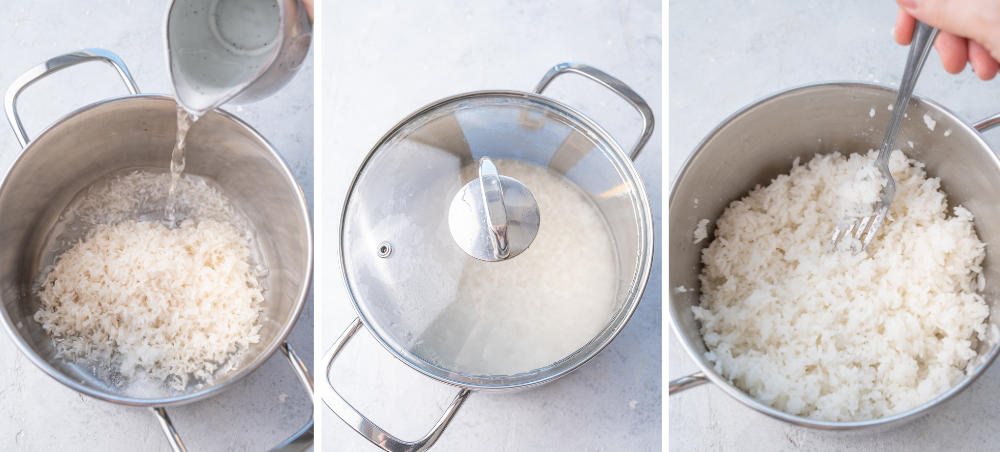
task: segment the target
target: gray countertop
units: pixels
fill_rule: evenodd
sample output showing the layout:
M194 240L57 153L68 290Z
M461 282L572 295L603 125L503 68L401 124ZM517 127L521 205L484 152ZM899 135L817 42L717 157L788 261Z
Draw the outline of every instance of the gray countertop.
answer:
M171 93L164 52L162 29L167 2L95 0L85 2L42 0L5 4L0 23L6 34L0 45L4 63L0 68L0 88L4 89L22 72L46 59L86 47L101 47L115 52L127 63L141 90L148 93ZM0 449L9 450L170 450L153 415L146 409L120 406L83 396L51 379L22 356L6 333L0 340ZM262 450L279 442L302 426L311 415L308 398L280 352L252 374L217 397L168 410L178 430L191 450ZM313 71L311 57L291 83L269 99L250 105L224 107L252 125L282 153L312 203L313 110ZM107 66L88 64L68 69L27 89L19 104L29 135L35 135L49 124L78 107L106 98L127 93ZM313 349L311 296L289 340L309 364ZM7 169L21 151L13 134L8 129L0 135L0 168Z
M670 121L669 158L671 182L698 141L729 114L763 96L793 86L819 81L856 80L897 85L907 51L893 42L891 34L896 12L894 2L857 0L838 2L763 1L734 3L720 0L670 1ZM1000 416L1000 369L993 365L976 383L929 415L896 429L878 433L825 433L789 426L754 412L710 385L691 389L669 398L669 437L671 450L755 450L864 451L887 450L994 450L999 436L996 426ZM956 76L942 71L937 54L930 57L914 93L937 101L971 123L1000 111L1000 83L980 81L968 70ZM669 378L677 378L697 369L671 333L669 337ZM1000 132L985 134L994 148L1000 147Z
M340 274L337 245L340 210L351 179L370 147L398 121L425 104L453 94L480 89L530 90L552 65L572 59L602 68L634 87L651 104L658 117L661 110L661 9L658 1L559 1L541 2L340 2L323 4L322 91L318 99L323 147L317 150L316 165L323 177L317 178L317 350L326 351L355 315ZM618 338L591 362L562 379L529 391L500 393L473 393L435 446L434 451L648 451L661 449L661 254L657 243L656 263L638 311ZM351 403L389 431L405 439L417 439L431 427L457 390L423 377L393 358L364 330L347 347L332 369L337 388ZM634 141L639 129L635 112L614 96L576 76L557 80L547 94L576 106L603 125L627 147ZM319 450L377 451L325 407L319 410L322 436ZM650 194L659 237L661 178L660 126L636 163Z

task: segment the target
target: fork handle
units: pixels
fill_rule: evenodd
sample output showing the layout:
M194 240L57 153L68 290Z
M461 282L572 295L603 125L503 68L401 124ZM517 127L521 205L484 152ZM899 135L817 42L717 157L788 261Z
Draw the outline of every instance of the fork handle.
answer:
M921 22L917 21L900 85L890 120L877 160L879 164L887 162L895 138L898 132L908 104L920 73L933 45L938 29Z

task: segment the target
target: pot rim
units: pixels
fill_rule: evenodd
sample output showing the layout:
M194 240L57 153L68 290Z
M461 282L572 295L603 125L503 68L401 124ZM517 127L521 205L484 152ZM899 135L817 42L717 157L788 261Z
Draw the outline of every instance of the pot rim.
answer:
M687 354L710 381L742 404L770 417L791 424L821 430L832 430L837 431L866 429L909 421L921 416L934 407L950 399L963 390L982 375L1000 353L1000 344L994 345L986 359L981 362L976 370L943 393L924 403L903 412L877 419L842 422L819 420L793 415L761 403L736 387L716 372L693 347L690 341L680 333L680 326L674 311L674 304L670 303L668 309L671 328ZM695 158L704 150L704 146L724 128L753 109L765 103L787 95L822 88L860 88L895 93L896 88L880 84L855 81L824 81L798 85L763 96L745 105L725 118L700 140L695 149L687 158L672 182L668 205L673 206L678 186ZM913 95L911 104L925 105L931 110L958 123L979 142L980 148L989 150L994 160L1000 160L1000 156L988 144L977 129L943 106L929 99ZM673 290L667 289L671 300L675 295ZM668 288L673 286L668 280Z
M68 378L32 351L13 327L13 322L6 310L1 310L3 327L22 353L34 364L48 375L64 385L80 393L115 404L142 407L164 407L182 405L211 397L225 390L257 369L275 353L293 329L304 307L306 297L312 285L313 263L313 236L311 214L304 193L281 154L276 151L272 145L251 126L237 117L217 107L212 112L238 124L263 143L267 151L276 158L283 174L297 189L297 196L306 225L307 257L308 264L305 274L305 281L298 295L298 300L289 321L283 327L273 342L248 365L219 384L210 385L202 389L171 397L149 399L124 396L92 389ZM113 103L143 100L165 101L176 105L176 101L169 96L157 94L138 94L108 98L84 106L64 115L48 126L25 146L0 180L0 193L7 188L10 174L15 170L37 142L67 120L79 114Z
M370 334L397 359L426 376L450 385L473 390L491 391L528 388L544 384L569 374L591 360L613 341L628 323L638 306L646 287L654 256L653 249L655 238L653 232L652 213L645 185L630 159L615 139L591 119L577 110L551 98L538 94L514 90L477 90L449 96L427 104L408 115L394 125L380 138L366 155L351 181L342 209L338 244L342 279L355 311ZM361 174L382 145L406 124L446 104L465 99L470 99L485 96L500 96L525 99L541 103L564 112L573 119L582 123L601 140L608 144L618 167L634 182L641 218L635 219L640 226L639 254L640 266L633 275L634 283L626 297L626 301L615 315L621 317L609 335L599 343L584 352L585 345L569 355L541 369L549 369L554 365L582 352L585 357L573 365L550 374L545 374L537 369L510 377L533 375L532 378L507 379L498 384L486 378L467 376L438 367L417 357L411 359L394 347L378 333L373 323L364 314L359 301L352 290L344 259L344 226L347 216L347 209ZM433 372L429 369L440 369L440 373ZM604 329L591 340L603 334Z

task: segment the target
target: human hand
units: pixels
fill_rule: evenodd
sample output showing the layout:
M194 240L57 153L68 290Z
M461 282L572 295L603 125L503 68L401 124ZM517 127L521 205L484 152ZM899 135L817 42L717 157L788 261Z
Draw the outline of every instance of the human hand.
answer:
M899 44L908 45L912 38L916 19L940 29L934 44L945 70L950 73L956 74L962 71L968 63L979 78L983 80L991 80L1000 70L1000 10L1000 0L895 0L900 8L896 21L894 37Z
M313 22L313 6L314 0L302 0L303 5L305 8L310 21L311 22Z

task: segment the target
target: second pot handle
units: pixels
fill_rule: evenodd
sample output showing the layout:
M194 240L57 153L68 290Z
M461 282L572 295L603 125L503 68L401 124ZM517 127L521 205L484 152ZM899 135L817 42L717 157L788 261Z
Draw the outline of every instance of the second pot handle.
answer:
M705 374L700 371L669 381L668 396L709 382L709 380Z
M52 58L30 69L17 78L9 87L6 93L4 101L7 119L15 133L22 148L26 147L30 140L18 115L16 105L18 96L27 87L51 74L80 63L91 61L102 61L114 67L132 96L138 94L139 90L125 64L115 53L102 49L90 48Z
M310 412L310 417L306 425L290 437L271 450L283 452L301 452L313 444L313 418ZM309 395L310 400L314 400L313 381L304 362L294 351L288 343L284 342L281 346L281 350L288 360L296 375L307 391ZM152 411L156 416L165 434L173 452L187 452L187 449L181 440L166 411L163 407L152 407Z
M324 373L321 379L320 396L324 403L342 420L372 443L386 451L393 452L419 452L427 450L435 443L471 392L463 387L431 430L422 438L416 441L404 441L390 434L375 424L359 412L337 392L329 378L330 370L336 357L359 329L361 325L361 318L356 318L326 353L320 364L320 371Z
M975 123L973 126L976 130L980 132L984 132L996 126L1000 125L1000 113L999 113L991 117L986 118Z
M655 121L652 109L640 95L620 80L596 68L584 64L567 62L556 65L547 72L535 87L535 92L541 94L545 89L557 76L567 73L574 73L585 77L596 82L612 91L630 104L638 112L642 119L642 131L640 136L633 148L628 154L631 160L635 160L653 133Z

